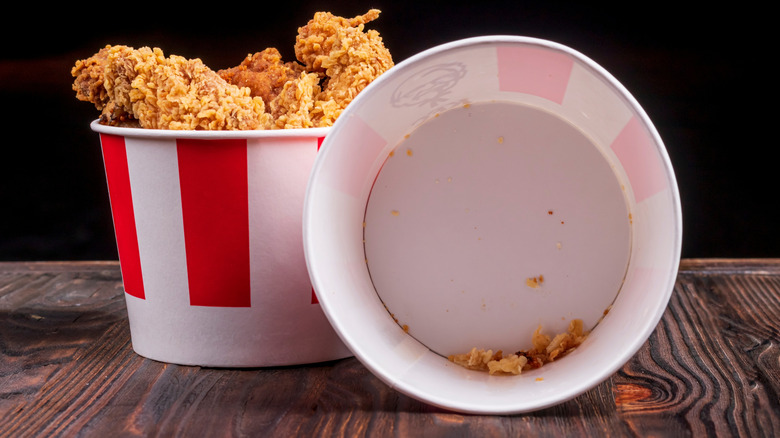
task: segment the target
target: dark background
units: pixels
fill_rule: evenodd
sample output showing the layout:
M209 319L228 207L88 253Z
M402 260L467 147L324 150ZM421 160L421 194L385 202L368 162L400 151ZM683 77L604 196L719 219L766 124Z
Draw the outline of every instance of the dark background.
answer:
M165 53L200 58L214 70L238 64L246 55L275 45L287 60L294 60L293 45L297 30L320 9L351 18L373 7L383 10L379 20L367 26L379 30L396 63L437 44L477 35L508 34L538 37L569 45L597 62L619 80L643 106L664 140L677 176L683 207L683 257L780 257L780 236L774 229L778 219L776 137L773 132L777 111L774 91L777 73L772 61L777 50L768 12L745 2L729 7L687 5L681 2L634 2L598 4L591 2L517 2L411 2L397 1L349 2L317 1L297 3L180 3L178 7L162 4L72 4L65 7L21 6L22 10L7 17L1 33L3 45L0 61L0 113L4 128L0 166L0 261L117 259L115 244L98 137L87 126L98 115L93 105L75 100L70 69L76 60L88 57L106 44L161 47Z

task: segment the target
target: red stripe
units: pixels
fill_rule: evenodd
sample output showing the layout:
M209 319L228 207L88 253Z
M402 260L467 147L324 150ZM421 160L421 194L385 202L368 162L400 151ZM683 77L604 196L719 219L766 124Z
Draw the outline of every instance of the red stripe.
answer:
M125 142L123 137L105 134L100 135L112 212L123 283L125 292L132 296L143 299L145 298L137 234L133 206Z
M177 147L190 300L191 306L250 307L249 223L248 202L247 155L246 140L177 140Z
M311 295L311 304L318 304L319 302L315 291L313 287L312 286ZM322 144L324 140L324 137L319 137L317 141L317 150L319 151Z

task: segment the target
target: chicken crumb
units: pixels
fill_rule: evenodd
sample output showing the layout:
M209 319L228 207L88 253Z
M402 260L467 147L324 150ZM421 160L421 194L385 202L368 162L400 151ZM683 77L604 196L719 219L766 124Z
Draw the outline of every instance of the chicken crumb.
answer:
M486 371L492 375L518 375L525 371L538 368L563 357L581 345L590 333L583 330L583 322L579 319L573 319L566 332L558 334L551 339L549 336L541 333L541 325L532 334L532 348L528 350L523 350L505 356L501 350L496 351L473 348L467 353L448 356L449 361L465 368L478 371Z
M526 285L531 288L535 289L541 287L541 286L544 281L544 276L542 275L537 276L539 277L533 277L526 279Z

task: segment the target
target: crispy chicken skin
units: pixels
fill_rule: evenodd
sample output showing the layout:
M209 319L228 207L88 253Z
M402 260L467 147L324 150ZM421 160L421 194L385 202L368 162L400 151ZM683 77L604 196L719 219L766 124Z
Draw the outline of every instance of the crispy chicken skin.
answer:
M218 70L218 74L228 82L241 87L249 87L252 95L261 97L267 106L282 90L287 82L299 77L305 68L300 64L295 62L282 62L282 56L276 48L268 48L263 51L248 55L238 66L226 69Z
M312 113L315 103L315 97L320 93L319 76L314 73L302 72L299 77L287 83L279 94L270 104L270 109L273 120L272 128L278 129L307 128L316 126L312 118Z
M101 123L116 126L138 126L138 121L133 118L131 114L117 107L110 97L105 85L105 74L109 53L113 48L106 46L89 58L77 61L71 72L75 79L72 87L76 93L76 97L80 100L93 103L97 109L101 111Z
M76 79L74 80L73 89L76 93L77 98L80 100L94 103L97 109L102 111L108 102L108 95L103 85L104 77L104 69L107 64L108 53L111 47L105 47L89 58L77 61L71 72Z
M362 90L372 81L393 66L392 56L376 30L364 31L365 24L378 18L380 11L375 8L363 15L348 19L336 16L328 12L317 12L307 25L300 28L296 39L295 50L296 58L305 65L307 71L316 73L324 76L320 93L316 96L311 116L314 126L330 126L353 99Z
M278 49L270 48L246 57L238 66L216 71L211 70L199 59L187 59L177 55L165 56L161 49L145 47L137 49L122 45L106 46L90 58L77 61L71 72L74 78L73 88L78 99L93 103L101 112L100 123L117 126L134 126L151 129L216 130L279 129L331 126L344 109L363 88L394 64L377 31L364 31L364 25L378 17L379 10L371 10L366 14L350 19L335 16L327 12L317 12L306 26L299 28L295 46L296 62L283 62Z
M365 24L378 18L380 10L372 9L363 15L348 19L325 12L319 12L304 26L299 28L295 46L296 62L283 62L277 49L269 49L248 56L239 66L219 71L223 78L236 85L251 87L253 95L261 96L269 108L273 119L272 128L281 129L330 126L350 102L363 88L393 65L392 57L375 30L364 31Z
M92 102L102 111L101 121L107 124L120 125L134 119L140 127L149 129L204 130L264 129L270 121L261 98L251 96L249 89L231 85L197 59L187 59L174 55L166 57L160 49L144 47L139 49L119 45L106 47L91 58L76 63L72 71L75 80L73 86L78 98ZM105 93L99 88L101 79Z

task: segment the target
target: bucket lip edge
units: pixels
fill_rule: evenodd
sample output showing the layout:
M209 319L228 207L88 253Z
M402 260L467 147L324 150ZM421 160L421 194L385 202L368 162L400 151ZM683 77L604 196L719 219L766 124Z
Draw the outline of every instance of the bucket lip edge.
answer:
M330 127L299 128L263 130L168 130L110 126L101 124L99 119L95 119L90 123L90 127L94 132L125 137L148 138L164 138L171 139L180 138L203 139L250 138L266 139L275 138L302 138L323 137L330 131Z

